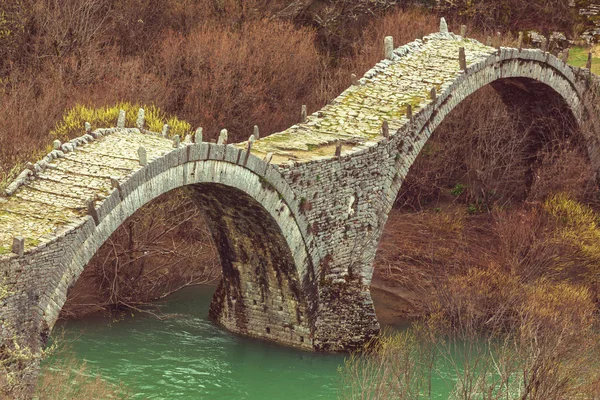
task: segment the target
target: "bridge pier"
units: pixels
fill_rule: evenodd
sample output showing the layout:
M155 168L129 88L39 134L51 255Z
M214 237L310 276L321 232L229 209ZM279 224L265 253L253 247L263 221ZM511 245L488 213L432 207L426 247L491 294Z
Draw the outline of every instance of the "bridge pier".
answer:
M365 285L362 279L348 278L341 282L326 281L322 283L319 293L319 311L315 331L315 344L314 349L318 351L351 351L361 349L364 344L379 334L380 330L370 292L370 287Z
M220 256L222 271L222 277L210 306L209 316L216 322L235 333L277 342L285 345L312 350L311 322L314 314L307 301L314 289L302 286L295 274L295 262L281 230L275 221L262 206L247 194L223 185L215 184L203 184L194 186L193 195L204 214Z

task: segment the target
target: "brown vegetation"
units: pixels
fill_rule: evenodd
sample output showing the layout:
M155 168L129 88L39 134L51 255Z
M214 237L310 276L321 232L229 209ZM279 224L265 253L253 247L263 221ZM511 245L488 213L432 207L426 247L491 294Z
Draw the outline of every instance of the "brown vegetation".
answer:
M51 359L46 361L44 367L34 394L34 399L45 400L88 399L115 399L122 400L134 398L128 389L122 384L115 385L106 381L83 361L79 360L66 348L62 348L61 350L53 354Z
M553 31L563 31L568 34L575 33L579 21L578 10L571 7L569 1L559 0L533 0L529 1L515 0L442 0L440 5L444 11L453 13L458 19L467 20L479 27L488 30L518 31L531 30L538 30L547 34Z
M524 246L527 241L522 237L510 243L502 243L503 238L507 239L518 237L517 233L505 233L508 226L523 226L525 232L539 236L554 225L541 221L550 217L539 210L541 203L556 193L567 193L574 200L593 205L597 205L597 190L594 172L588 160L581 133L566 120L564 124L530 119L529 115L510 112L492 88L485 88L469 98L454 111L434 133L411 168L399 194L379 249L376 261L375 281L384 280L422 299L442 285L448 277L477 268L508 264L506 249L511 247L516 254L520 254L517 246ZM412 313L424 312L426 301L415 304ZM532 258L539 260L540 254Z

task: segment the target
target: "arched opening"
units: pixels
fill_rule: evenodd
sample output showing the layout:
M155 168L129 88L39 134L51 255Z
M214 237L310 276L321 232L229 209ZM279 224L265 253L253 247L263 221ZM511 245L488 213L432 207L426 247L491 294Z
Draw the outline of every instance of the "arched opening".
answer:
M219 282L210 307L207 311L212 319L232 332L298 347L312 346L304 337L310 336L307 308L292 252L277 221L258 201L244 191L224 184L207 182L193 184L168 192L144 206L126 220L121 225L101 247L71 289L61 315L66 316L82 304L98 309L137 307L171 293L184 286L212 282Z
M60 319L80 319L91 313L101 313L105 314L143 307L153 301L164 297L186 286L206 283L213 284L220 279L221 272L218 255L200 209L193 202L189 188L179 188L162 195L145 205L124 221L96 252L67 294L67 300L60 313Z
M504 270L536 270L527 279L539 278L542 273L537 261L551 265L550 254L543 254L541 244L531 233L543 228L555 232L548 210L548 201L566 191L571 199L591 207L597 204L596 170L590 161L594 147L588 139L590 134L583 131L563 97L548 85L528 78L508 78L498 80L470 95L448 114L424 145L404 180L388 219L375 260L373 282L371 288L376 312L382 324L396 324L427 314L437 304L453 301L452 297L442 289L473 271ZM539 259L523 259L521 251Z

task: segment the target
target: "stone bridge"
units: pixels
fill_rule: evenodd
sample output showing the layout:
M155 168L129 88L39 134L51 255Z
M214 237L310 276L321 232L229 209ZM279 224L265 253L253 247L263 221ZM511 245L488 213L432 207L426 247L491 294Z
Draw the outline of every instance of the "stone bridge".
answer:
M115 229L144 204L173 189L188 186L207 217L222 261L223 276L210 307L211 317L231 331L309 350L341 351L355 348L380 331L369 290L373 269L373 261L386 219L411 165L434 130L455 106L480 88L492 84L511 108L526 108L552 119L554 113L566 113L582 126L592 165L600 168L598 104L593 102L591 87L599 81L586 69L573 68L554 56L540 50L493 48L449 32L443 20L440 32L395 49L390 38L386 38L385 58L328 105L311 115L302 114L302 121L283 132L237 144L226 144L223 131L218 143L202 142L201 133L184 141L144 130L143 114L136 128L125 128L120 120L116 128L91 130L66 144L55 143L55 149L42 160L24 171L0 200L0 337L5 347L20 337L35 350L43 347L70 290L91 258ZM558 103L563 109L544 107Z

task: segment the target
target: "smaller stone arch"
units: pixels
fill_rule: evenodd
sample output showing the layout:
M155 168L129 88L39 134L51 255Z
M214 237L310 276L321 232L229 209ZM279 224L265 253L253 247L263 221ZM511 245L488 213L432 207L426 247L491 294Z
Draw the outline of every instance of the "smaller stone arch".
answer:
M175 150L137 171L114 191L98 210L98 225L89 217L74 231L73 240L68 245L69 251L62 263L63 271L57 284L51 285L40 303L43 313L44 325L52 328L66 299L67 288L73 286L87 263L112 232L137 210L151 200L178 187L190 186L198 205L206 212L223 264L223 278L210 309L211 316L230 330L242 334L263 338L298 347L311 348L312 305L305 291L311 287L312 261L306 249L305 239L290 208L275 185L282 186L281 181L273 184L250 168L226 161L221 155L226 151L225 145L199 144ZM271 167L255 158L253 166L264 174ZM201 157L194 161L194 153ZM215 159L210 158L211 151Z

